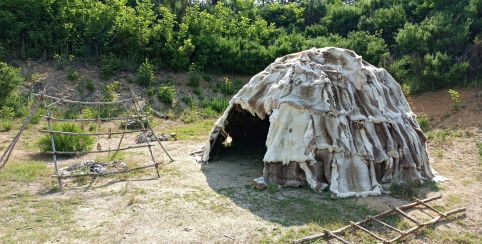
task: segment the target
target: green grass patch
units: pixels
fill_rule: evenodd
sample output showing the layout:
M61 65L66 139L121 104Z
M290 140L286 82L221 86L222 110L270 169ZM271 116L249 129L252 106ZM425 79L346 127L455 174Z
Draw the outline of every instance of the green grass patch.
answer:
M63 134L55 134L54 137L55 146L57 151L77 151L81 152L90 150L94 143L94 138L90 136L69 135ZM85 132L78 124L72 123L54 123L52 127L53 131L59 131L80 133ZM46 135L41 137L38 143L41 150L45 152L48 151L52 151L52 147L50 137L50 135Z
M27 182L32 182L36 181L39 177L44 177L52 173L48 167L46 163L32 161L34 162L12 162L7 164L0 172L0 177L1 181L6 181Z
M170 133L175 132L173 133L177 133L177 138L180 140L204 139L206 139L208 135L214 124L215 120L213 119L201 119L203 120L198 120L188 124L184 124L173 128L168 132Z

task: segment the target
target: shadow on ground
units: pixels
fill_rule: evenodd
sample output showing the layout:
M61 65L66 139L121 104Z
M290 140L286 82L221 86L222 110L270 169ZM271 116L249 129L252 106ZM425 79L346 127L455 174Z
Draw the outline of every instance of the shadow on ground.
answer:
M269 188L262 191L255 189L251 186L251 181L255 178L262 176L263 164L261 154L234 153L226 155L219 160L203 165L202 170L210 187L219 194L228 197L238 206L245 209L267 221L279 224L285 227L305 226L305 230L292 236L298 238L310 233L319 232L322 228L333 230L349 224L353 221L363 220L368 215L374 215L386 209L376 209L375 205L381 206L391 203L397 205L409 202L388 196L376 197L361 200L356 198L344 199L332 199L330 192L317 193L312 191L309 187L273 189ZM410 228L400 216L391 216L385 220L392 225L403 229ZM437 187L431 186L421 189L419 197L424 198L428 192L439 191ZM368 225L373 229L383 232L383 227ZM368 207L367 202L371 201L379 203Z

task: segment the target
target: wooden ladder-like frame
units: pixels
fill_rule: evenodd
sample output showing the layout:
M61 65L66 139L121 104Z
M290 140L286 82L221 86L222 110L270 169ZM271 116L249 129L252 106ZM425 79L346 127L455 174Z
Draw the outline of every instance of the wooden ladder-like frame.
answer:
M434 224L445 219L451 215L464 212L465 214L466 208L458 208L444 213L439 211L426 203L442 198L442 196L436 196L434 197L428 198L421 200L416 198L412 198L415 202L397 207L393 205L389 205L390 209L378 214L374 216L367 216L364 220L357 222L350 221L350 224L333 231L323 229L323 233L316 234L293 241L293 243L303 243L316 240L323 237L332 238L346 244L350 243L339 236L338 234L345 232L350 228L355 228L364 232L383 243L392 243L401 239L423 227ZM404 231L390 225L378 219L378 218L393 214L398 214L402 216L415 224L416 226ZM438 214L438 216L426 222L422 222L408 215L404 210L412 209L420 205L429 209ZM372 221L382 225L387 228L398 233L399 235L391 239L386 239L361 226L361 225L369 222Z
M152 167L156 168L157 177L160 178L159 167L162 163L156 161L152 148L156 144L151 144L147 136L148 131L154 135L155 133L149 122L145 113L142 108L137 96L131 88L131 98L127 99L110 102L92 102L78 101L46 95L45 92L41 94L34 94L38 97L37 101L42 101L45 109L45 118L47 122L47 130L40 130L41 133L46 133L50 135L50 139L52 151L46 152L52 154L55 172L53 177L57 178L60 191L63 191L63 179L90 176L94 181L98 176L101 177L117 174L122 174L133 171L140 170ZM100 174L101 173L91 173L68 175L60 175L58 165L57 155L75 155L93 153L98 153L113 152L116 154L120 151L148 147L152 163L148 165L123 170ZM52 117L50 109L51 106L64 103L97 106L97 108L102 105L111 105L124 106L129 115L125 117L114 117L87 119L72 119L56 118ZM113 135L122 135L116 149L110 149L103 150L99 147L97 151L57 151L54 138L54 134L61 134L83 136L96 136L107 135L109 139ZM112 132L112 131L96 133L78 133L53 130L52 123L54 121L84 122L89 121L98 123L102 121L113 121L115 120L121 120L125 123L122 131ZM145 145L138 145L125 147L121 147L125 135L131 133L137 133L142 131L143 137L147 139ZM129 119L140 119L141 129L128 131L127 128L127 123ZM171 162L174 161L161 142L157 135L155 136L157 143L162 149ZM134 106L135 115L131 115L129 106L125 105L129 103ZM46 98L55 101L47 105ZM37 103L35 110L39 107Z

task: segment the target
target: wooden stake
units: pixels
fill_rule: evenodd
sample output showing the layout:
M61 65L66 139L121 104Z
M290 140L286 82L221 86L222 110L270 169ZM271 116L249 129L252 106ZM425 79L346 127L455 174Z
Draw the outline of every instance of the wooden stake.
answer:
M371 235L372 236L376 239L383 242L383 243L387 243L388 241L383 238L380 237L374 233L363 227L359 225L352 221L350 221L350 224L363 231Z
M56 175L59 175L58 170L57 158L56 147L54 137L54 133L52 132L50 132L50 138L52 150L53 154L52 154L54 165ZM45 108L46 116L50 117L50 111L48 107L44 98L42 96L43 103ZM61 177L57 177L60 191L63 192L63 188L62 179ZM50 131L52 131L52 126L51 119L47 119L47 124L49 132ZM45 89L44 92L45 94Z

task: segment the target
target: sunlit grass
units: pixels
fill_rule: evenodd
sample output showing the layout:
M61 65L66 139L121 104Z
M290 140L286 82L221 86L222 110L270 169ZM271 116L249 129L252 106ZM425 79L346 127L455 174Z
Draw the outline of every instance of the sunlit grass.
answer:
M31 182L36 181L39 177L44 177L52 173L46 163L42 162L35 162L37 161L30 162L9 162L0 172L0 181L6 181L27 182Z
M180 126L173 127L169 133L173 132L177 134L177 138L180 140L192 140L207 139L208 135L214 124L215 120L216 119L201 119L203 120L196 121L192 123L179 125Z

